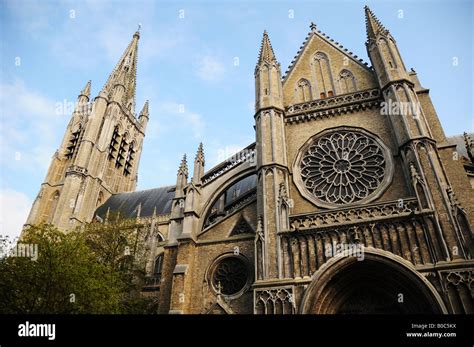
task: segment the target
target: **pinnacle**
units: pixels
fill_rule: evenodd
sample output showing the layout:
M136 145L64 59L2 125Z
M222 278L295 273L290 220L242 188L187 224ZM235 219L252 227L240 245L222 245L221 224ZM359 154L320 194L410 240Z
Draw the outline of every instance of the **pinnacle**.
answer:
M185 174L187 177L188 171L188 170L186 154L184 154L178 171L178 175L181 172Z
M388 32L367 5L365 6L364 6L366 22L366 29L368 38L371 39L375 38L377 34L381 33L385 33Z
M199 161L204 162L204 153L203 146L202 142L200 142L195 159L197 161Z
M82 90L80 94L85 96L90 97L91 84L91 80L90 79Z
M140 116L148 116L149 114L149 102L147 99L140 113Z
M265 30L263 35L259 57L258 62L259 64L265 61L269 62L276 61L276 58L273 50L271 44L267 31Z

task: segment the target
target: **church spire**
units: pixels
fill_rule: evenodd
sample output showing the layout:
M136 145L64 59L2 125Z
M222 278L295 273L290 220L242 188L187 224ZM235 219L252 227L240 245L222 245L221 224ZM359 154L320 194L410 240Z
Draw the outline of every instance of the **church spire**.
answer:
M363 8L365 9L366 28L368 40L375 39L378 34L380 33L384 33L384 34L388 33L388 31L381 23L367 5Z
M109 94L116 84L123 84L125 89L121 103L127 109L129 109L132 114L134 114L135 104L136 76L137 68L137 64L138 42L141 34L137 31L133 36L132 40L128 46L112 72L102 90L108 94Z
M258 61L258 65L265 61L268 62L275 62L277 61L273 50L271 44L267 31L265 30L263 35L260 52Z

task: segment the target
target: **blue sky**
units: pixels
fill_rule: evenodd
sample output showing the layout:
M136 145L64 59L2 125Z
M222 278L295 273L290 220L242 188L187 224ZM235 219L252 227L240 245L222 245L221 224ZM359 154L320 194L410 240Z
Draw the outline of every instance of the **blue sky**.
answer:
M473 130L473 4L469 1L217 1L162 2L145 0L131 1L98 1L0 0L0 199L0 234L17 235L46 173L52 155L59 145L70 117L68 112L57 112L57 103L74 102L87 80L92 79L92 95L96 96L140 23L142 27L138 55L137 106L138 112L146 99L150 100L150 119L140 164L138 190L174 183L177 169L183 153L193 159L199 142L204 141L207 170L232 153L254 141L253 118L254 86L253 73L264 28L268 30L273 47L284 72L295 55L308 32L311 20L321 30L369 63L365 47L365 28L363 7L366 3L395 37L407 68L415 68L423 86L431 89L431 96L447 135L452 135ZM178 112L181 104L185 112Z

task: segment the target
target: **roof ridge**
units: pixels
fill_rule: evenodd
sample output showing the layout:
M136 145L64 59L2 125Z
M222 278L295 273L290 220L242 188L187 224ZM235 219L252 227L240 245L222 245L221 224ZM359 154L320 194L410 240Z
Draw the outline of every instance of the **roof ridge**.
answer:
M145 192L153 190L169 188L175 187L177 185L166 185L168 186L163 186L152 188L145 189L141 190L137 190L128 192L121 192L110 195L112 196L116 196L121 194L125 194L138 193Z

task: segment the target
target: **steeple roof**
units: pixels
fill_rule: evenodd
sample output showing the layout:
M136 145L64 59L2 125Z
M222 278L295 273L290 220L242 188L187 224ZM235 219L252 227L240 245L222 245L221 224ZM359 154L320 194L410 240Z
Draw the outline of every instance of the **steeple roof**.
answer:
M265 29L263 36L260 51L258 60L258 64L260 64L265 61L268 62L277 61L272 47L271 44L267 31Z
M381 23L367 5L364 8L365 11L366 29L368 39L375 39L378 33L388 33L388 31Z
M122 103L127 109L131 103L130 111L134 114L135 106L136 79L137 69L137 63L138 43L140 36L138 30L133 36L131 41L110 75L103 89L106 93L110 92L116 84L123 84L125 88L124 99L123 97Z

